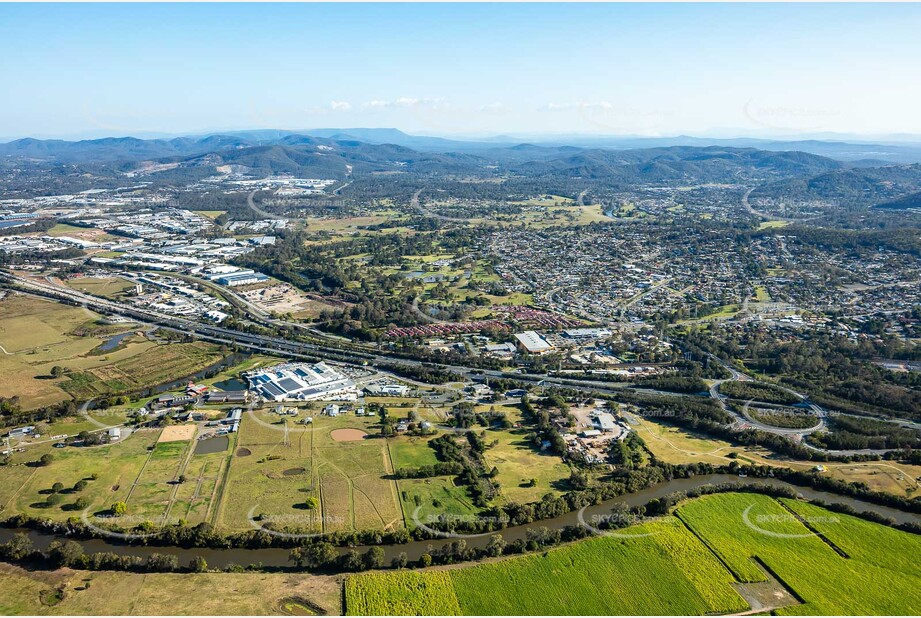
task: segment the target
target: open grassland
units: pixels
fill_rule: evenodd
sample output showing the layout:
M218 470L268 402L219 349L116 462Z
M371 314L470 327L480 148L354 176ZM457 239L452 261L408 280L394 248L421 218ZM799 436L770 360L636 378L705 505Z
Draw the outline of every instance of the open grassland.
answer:
M350 615L380 615L396 609L400 613L484 615L635 615L651 614L682 615L742 610L747 604L731 587L732 576L678 520L669 518L628 529L639 536L628 538L604 537L585 541L537 555L509 559L467 568L428 571L407 576L403 573L350 576L345 586L346 610ZM413 604L421 597L423 606Z
M696 462L723 464L730 461L727 455L732 452L741 453L746 452L745 447L736 447L726 441L693 435L681 429L653 422L637 417L632 417L636 421L631 425L643 439L652 454L662 461L675 464L682 464Z
M742 581L762 581L766 577L754 558L764 563L805 604L778 609L783 614L852 614L911 615L921 612L921 569L913 559L917 554L919 538L901 532L886 530L876 524L849 522L843 526L833 522L843 517L822 509L808 510L798 504L794 507L811 516L810 526L833 533L827 537L837 546L836 538L845 544L847 557L840 556L831 545L814 534L777 501L765 496L746 494L719 494L689 502L678 509L678 516L687 523Z
M415 468L434 464L438 462L434 450L428 446L428 442L432 437L399 436L388 440L388 445L394 469L407 468Z
M454 477L443 476L420 479L402 479L398 481L401 506L407 527L413 528L420 524L427 525L443 514L458 515L474 515L480 511L472 502L464 486L457 486L454 481Z
M58 237L65 236L95 242L103 242L113 240L117 240L119 237L107 233L103 230L98 228L90 228L71 225L64 223L57 223L56 225L42 234L54 237Z
M135 288L135 284L121 278L116 277L108 278L95 278L85 277L83 278L69 279L63 282L69 288L98 296L110 298L116 298L120 296L127 290Z
M499 483L502 499L508 502L527 502L536 501L546 494L559 491L559 484L565 481L571 475L571 470L559 456L537 450L526 438L529 428L502 430L494 429L486 431L485 438L487 444L497 443L486 450L484 457L488 468L496 467L499 473L496 479ZM518 420L517 408L509 417L512 421ZM531 479L537 480L535 486L528 486Z
M191 440L159 442L160 429L140 429L122 440L103 446L54 449L50 440L27 445L24 452L14 454L11 465L0 467L0 512L4 516L19 513L62 521L81 513L75 501L83 499L92 513L104 511L117 501L126 502L132 522L147 521L156 524L177 524L181 519L192 525L210 520L216 496L226 470L229 451L207 454L192 454L197 442ZM56 422L50 427L51 432L74 434L80 430L99 430L89 420L72 418L69 422ZM57 504L48 504L51 488L58 481L64 486ZM34 465L45 454L53 455L53 461L47 466ZM99 422L117 424L118 417L95 417ZM74 486L81 480L86 481L86 487L78 491ZM185 477L185 483L177 483L180 475Z
M141 353L98 366L68 373L67 380L61 383L61 387L78 399L86 399L112 393L127 392L171 381L196 372L220 360L220 353L214 345L200 343L179 343L157 344L144 342L145 349Z
M183 519L191 526L204 522L211 523L211 514L229 462L231 448L226 451L209 454L193 454L182 472L186 478L186 482L177 487L169 512L169 521Z
M168 613L178 615L277 615L291 612L290 602L299 600L318 606L325 614L335 615L340 612L340 585L335 577L300 574L262 573L145 574L78 571L67 569L51 572L33 572L0 563L0 614L13 615L154 615ZM63 600L53 605L46 604L50 597L58 590L63 591Z
M791 223L787 221L777 220L770 220L768 221L762 221L759 225L758 230L768 229L772 229L785 227Z
M129 494L128 502L131 514L135 517L142 518L157 524L167 523L165 520L179 475L190 447L190 442L186 441L158 442L153 449Z
M460 515L474 514L478 511L469 498L465 487L455 485L453 475L420 479L401 479L397 481L400 503L404 519L408 527L415 527L414 515L418 508L418 520L424 524L428 522L430 517L445 513ZM438 462L433 449L428 446L429 437L398 436L387 441L394 470L432 465Z
M111 334L128 332L134 325L109 325L101 322L101 316L84 309L26 296L12 296L0 301L0 397L18 396L24 409L31 409L60 402L72 398L83 399L150 386L185 376L218 360L220 356L216 347L200 343L182 344L157 344L138 336L129 337L118 348L104 353L98 349ZM64 369L63 377L55 378L50 375L55 365Z
M228 211L222 210L196 210L198 211L193 211L194 213L210 219L217 219L221 215L226 213Z
M812 470L816 462L794 460L776 455L761 447L734 445L726 441L695 435L681 429L638 418L633 426L651 451L660 461L675 464L702 462L717 464L727 464L734 460L728 456L735 452L736 460L766 465L781 465L799 470ZM845 481L866 483L870 489L910 497L918 494L919 486L917 479L921 477L921 466L889 461L870 462L824 463L828 475Z
M67 342L74 337L70 333L102 317L82 308L65 305L34 297L21 295L14 295L0 300L0 341L7 354L33 353L46 356L49 349Z
M335 441L330 434L337 429L358 429L373 435L377 419L347 415L331 418L310 411L315 423L304 426L289 420L289 446L284 445L284 426L280 417L269 411L257 411L244 417L222 502L219 523L222 527L233 530L249 528L248 514L255 507L255 513L316 531L402 527L403 521L395 482L390 476L393 472L386 440L374 438L347 442ZM304 509L308 496L319 501L319 509ZM302 418L309 413L301 411Z
M129 515L136 509L143 511L146 507L139 497L131 496L133 488L150 456L158 435L159 430L140 430L122 441L99 447L52 449L50 443L30 447L23 453L16 454L11 465L0 467L0 486L4 487L4 493L15 487L13 494L4 502L3 514L7 516L17 513L64 521L77 513L74 504L80 497L87 501L92 512L106 509L118 500L129 503ZM51 488L58 481L66 488L61 493L63 500L57 505L47 505L47 499ZM54 459L51 464L37 467L34 463L45 453L51 453ZM87 486L81 491L73 490L76 482L87 479Z

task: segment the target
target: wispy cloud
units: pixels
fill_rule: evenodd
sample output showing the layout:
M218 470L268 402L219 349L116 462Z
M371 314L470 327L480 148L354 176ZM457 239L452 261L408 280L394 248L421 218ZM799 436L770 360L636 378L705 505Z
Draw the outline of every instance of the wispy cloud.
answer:
M338 111L349 111L352 107L350 103L346 101L341 101L331 100L329 106L331 110Z
M540 111L556 111L579 110L610 110L614 109L614 105L606 101L601 101L597 102L577 102L559 103L551 102L537 109Z
M445 101L440 98L428 97L424 98L406 97L399 97L393 100L382 100L376 99L365 103L362 107L378 109L395 108L420 108L424 107L431 108L435 108L441 106Z
M491 103L485 104L480 106L477 111L484 112L495 112L508 111L508 107L500 101L496 101Z

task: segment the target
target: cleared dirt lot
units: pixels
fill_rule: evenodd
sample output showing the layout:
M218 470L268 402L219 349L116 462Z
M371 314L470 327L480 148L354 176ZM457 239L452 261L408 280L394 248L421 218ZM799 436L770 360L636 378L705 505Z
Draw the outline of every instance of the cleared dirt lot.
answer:
M180 441L186 441L191 440L195 437L197 426L193 424L189 424L185 425L174 425L165 427L162 432L157 443Z

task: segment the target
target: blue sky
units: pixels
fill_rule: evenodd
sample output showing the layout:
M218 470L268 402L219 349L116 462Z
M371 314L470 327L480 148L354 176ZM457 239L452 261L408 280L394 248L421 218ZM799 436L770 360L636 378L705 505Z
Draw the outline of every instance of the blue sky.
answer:
M0 5L0 137L88 136L196 132L247 128L396 127L415 133L458 135L565 133L671 135L680 134L921 133L921 5L589 4L394 4L4 5Z

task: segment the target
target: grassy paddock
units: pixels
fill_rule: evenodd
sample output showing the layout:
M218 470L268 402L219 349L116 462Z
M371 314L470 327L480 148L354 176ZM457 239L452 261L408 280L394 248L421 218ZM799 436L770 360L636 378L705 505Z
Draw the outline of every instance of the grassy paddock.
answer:
M22 408L31 409L75 398L83 399L150 386L187 375L216 361L220 356L216 347L201 343L179 344L157 344L138 337L130 337L116 349L103 354L98 349L109 335L129 330L136 325L107 325L100 322L101 316L87 310L32 297L15 295L0 301L0 394L5 397L19 396ZM64 376L56 379L50 375L54 366L64 368Z
M401 527L403 523L396 483L390 476L392 472L387 442L383 439L373 438L351 442L338 442L331 437L332 430L345 428L360 429L373 436L378 419L348 415L332 418L319 415L317 411L301 411L300 417L313 416L314 424L305 426L289 420L289 445L285 446L282 419L268 410L256 412L257 418L245 415L231 464L218 524L229 530L248 529L247 515L254 506L262 513L317 530L385 528ZM307 497L318 499L320 509L304 510ZM256 418L270 425L260 424Z
M286 599L302 599L320 607L329 615L340 614L340 585L335 577L302 574L260 573L149 574L77 571L67 569L51 572L33 572L0 563L0 614L13 615L158 615L168 608L169 613L179 615L277 615L285 613L283 605ZM63 590L63 599L52 607L41 601L51 592Z

